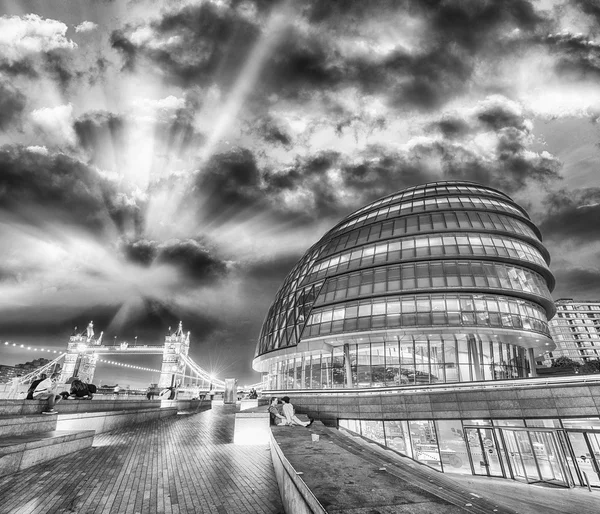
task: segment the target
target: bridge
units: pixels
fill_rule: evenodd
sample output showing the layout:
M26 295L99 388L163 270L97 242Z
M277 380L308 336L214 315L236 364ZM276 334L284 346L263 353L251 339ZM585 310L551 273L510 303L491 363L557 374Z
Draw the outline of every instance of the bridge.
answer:
M126 366L160 373L158 389L181 386L188 380L195 384L194 389L201 392L224 392L226 388L231 389L236 387L236 381L232 379L224 380L205 370L189 356L190 332L185 332L181 321L175 330L170 329L161 344L138 344L136 339L134 344L123 342L119 344L106 344L103 340L103 332L96 336L92 320L85 331L79 332L75 329L68 342L66 350L45 365L25 375L12 379L6 396L15 398L41 373L51 374L61 366L58 384L64 384L74 376L87 383L93 383L98 362L114 363L103 358L110 355L124 356L129 355L162 355L160 371L138 366ZM263 390L263 383L258 383L245 387Z

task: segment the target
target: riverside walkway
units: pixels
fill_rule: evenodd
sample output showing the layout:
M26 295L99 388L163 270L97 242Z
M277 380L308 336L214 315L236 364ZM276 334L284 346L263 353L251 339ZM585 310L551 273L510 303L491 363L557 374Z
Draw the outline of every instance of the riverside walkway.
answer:
M230 514L247 513L284 514L268 446L239 446L233 444L235 406L221 406L198 414L174 416L96 435L93 447L61 457L10 476L0 477L0 514L82 514L120 513L160 514L203 513Z

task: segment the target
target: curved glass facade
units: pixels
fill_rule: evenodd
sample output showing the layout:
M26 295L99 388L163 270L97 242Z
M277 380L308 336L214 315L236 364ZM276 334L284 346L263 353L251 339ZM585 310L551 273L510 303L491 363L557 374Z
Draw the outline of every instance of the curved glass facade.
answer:
M271 389L312 389L346 387L381 387L420 383L448 382L526 377L533 372L533 355L553 348L547 321L555 314L551 293L555 281L549 269L549 258L537 228L524 210L501 192L468 182L439 182L411 188L379 200L346 217L309 250L287 276L266 316L257 346L254 368L268 374Z

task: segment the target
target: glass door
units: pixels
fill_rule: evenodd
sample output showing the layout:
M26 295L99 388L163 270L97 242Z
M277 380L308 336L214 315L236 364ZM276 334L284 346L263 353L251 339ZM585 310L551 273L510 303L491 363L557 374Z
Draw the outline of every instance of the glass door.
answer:
M506 451L506 455L509 461L514 480L528 481L528 477L518 442L515 435L515 431L502 429L502 433L504 437Z
M555 432L551 430L534 430L507 428L501 428L506 446L506 452L515 479L525 481L529 483L540 482L545 482L563 486L570 487L572 481L569 474L566 456L559 443Z
M577 471L581 479L581 485L586 486L588 480L591 486L600 487L600 475L599 471L600 451L599 438L600 434L596 433L573 432L569 431L568 436L575 458Z
M469 457L471 462L473 474L478 475L504 477L504 474L498 451L498 447L493 428L483 428L479 427L475 428L465 428L465 438L468 443Z
M539 472L542 481L564 486L570 486L571 481L567 471L566 458L557 440L555 432L533 431L528 431L533 449L534 457L537 462Z

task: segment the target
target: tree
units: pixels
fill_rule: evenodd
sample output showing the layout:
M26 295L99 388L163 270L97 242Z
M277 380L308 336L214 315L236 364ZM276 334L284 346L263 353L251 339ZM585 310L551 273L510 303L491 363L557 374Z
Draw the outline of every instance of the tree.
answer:
M564 356L563 356L553 360L552 365L551 367L570 368L578 368L581 364L568 357Z
M586 374L599 373L600 373L600 360L596 359L597 360L591 360L586 362L580 369L580 373Z

